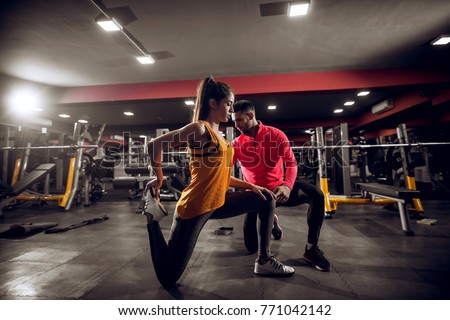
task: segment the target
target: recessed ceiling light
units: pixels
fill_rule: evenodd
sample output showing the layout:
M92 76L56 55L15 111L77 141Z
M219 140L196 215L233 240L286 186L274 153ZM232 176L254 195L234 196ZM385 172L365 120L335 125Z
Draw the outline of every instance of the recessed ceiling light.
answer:
M155 61L150 55L147 55L143 56L137 56L136 59L142 64L151 64L155 63Z
M356 95L359 96L366 96L371 93L370 92L370 91L361 91Z
M193 106L195 104L193 100L185 100L185 104L189 106Z
M88 121L84 119L81 119L77 121L80 123L88 123Z
M301 1L297 2L291 2L289 5L289 7L288 16L293 17L291 16L296 16L305 15L308 13L309 5L309 1Z
M356 102L352 101L348 101L344 103L344 106L350 106L354 104Z
M128 112L123 112L124 115L128 116L132 116L135 114L132 112L130 112L126 111Z
M450 43L450 35L443 35L439 37L431 42L432 45L446 45Z
M270 110L275 110L277 108L276 105L269 105L268 108Z
M59 114L59 117L64 118L70 118L70 115L66 114Z
M337 113L339 113L343 112L343 109L336 109L332 112Z

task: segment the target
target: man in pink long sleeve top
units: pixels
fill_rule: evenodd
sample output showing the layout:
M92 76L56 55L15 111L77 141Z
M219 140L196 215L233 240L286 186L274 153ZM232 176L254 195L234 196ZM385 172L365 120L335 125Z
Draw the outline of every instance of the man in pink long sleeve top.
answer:
M297 163L286 135L280 130L274 127L266 126L256 119L255 108L249 100L242 100L235 103L233 118L236 127L242 134L233 141L234 152L234 162L239 161L244 179L249 182L272 190L277 197L277 206L297 206L304 203L308 203L309 207L307 215L308 237L303 257L306 262L321 271L329 271L331 265L318 245L320 231L324 217L324 196L320 189L311 184L296 180L297 174ZM256 221L257 217L256 212L249 212L246 216L244 224L244 239L247 250L251 253L257 252L258 242ZM282 230L278 222L276 215L272 232L275 239L279 240L282 236Z

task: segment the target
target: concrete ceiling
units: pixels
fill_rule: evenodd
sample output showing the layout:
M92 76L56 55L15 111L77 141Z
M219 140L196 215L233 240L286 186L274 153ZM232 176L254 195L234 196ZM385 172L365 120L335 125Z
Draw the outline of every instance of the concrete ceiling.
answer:
M0 0L0 67L2 95L6 96L11 83L25 81L40 84L41 90L55 92L43 115L58 122L57 113L66 112L72 115L68 122L83 116L95 123L107 122L107 126L168 127L188 122L190 111L182 102L195 94L195 82L209 75L230 81L239 98L250 98L263 109L272 102L278 105L277 113L259 112L263 121L282 123L317 121L334 117L332 110L348 99L355 99L356 90L366 87L374 94L358 101L353 109L348 109L342 117L348 119L360 116L381 100L414 90L421 90L445 83L449 80L450 47L430 47L429 41L442 34L450 34L450 1L446 0L345 0L312 0L310 14L304 17L289 18L284 15L261 16L260 5L271 1L231 0L150 1L134 0L103 0L104 8L128 7L137 19L124 27L157 61L151 65L140 65L134 58L139 52L122 32L106 33L93 21L100 13L99 8L91 0L26 0L20 1ZM391 72L397 76L396 70L414 70L418 67L439 74L425 79L419 75L415 81L409 81L407 76L397 77L398 81L388 81ZM306 85L298 83L284 92L278 87L289 84L291 74L307 76L301 78L306 82L334 77L334 85ZM155 83L173 90L173 94L141 93ZM371 70L386 70L384 78L378 74L376 79L368 79ZM267 85L264 76L280 76L278 83ZM132 110L138 116L124 119L123 111ZM354 73L351 81L340 76L365 70L369 73ZM77 99L66 98L81 90L92 94L79 94ZM98 88L109 89L110 93L100 97ZM2 103L3 115L7 119L6 103ZM139 87L139 94L130 89ZM187 87L180 90L179 85Z

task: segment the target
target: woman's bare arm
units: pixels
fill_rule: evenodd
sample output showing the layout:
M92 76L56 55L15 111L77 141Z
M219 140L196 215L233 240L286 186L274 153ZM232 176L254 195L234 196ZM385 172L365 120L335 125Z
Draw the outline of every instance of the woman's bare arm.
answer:
M150 159L150 164L158 180L158 189L160 188L163 182L163 173L161 164L162 156L162 151L185 144L196 145L196 144L200 145L205 142L206 138L205 135L206 129L204 125L200 123L191 123L181 128L170 132L169 132L152 140L148 145L148 151Z

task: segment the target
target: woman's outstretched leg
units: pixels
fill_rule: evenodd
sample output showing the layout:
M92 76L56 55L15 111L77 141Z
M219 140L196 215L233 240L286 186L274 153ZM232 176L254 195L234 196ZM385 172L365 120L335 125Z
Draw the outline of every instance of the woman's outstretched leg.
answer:
M250 192L235 192L227 194L225 204L214 212L210 218L219 219L228 218L256 210L259 218L258 231L259 239L258 258L255 263L254 273L259 275L276 276L290 276L294 274L294 269L283 264L275 259L274 255L270 252L270 239L275 207L275 201L269 198L264 200L254 193Z
M258 250L258 237L257 222L258 214L257 210L252 212L248 212L245 216L243 228L244 242L246 248L249 253L252 254L256 253Z
M264 254L269 251L271 225L269 224L273 223L273 214L276 202L267 195L267 200L262 199L260 196L252 192L246 191L238 191L236 192L227 193L224 205L214 211L210 218L213 219L224 219L241 215L246 214L244 222L244 240L247 250L252 254L260 250L260 254Z
M261 207L258 212L259 224L258 223L259 245L259 258L271 257L270 246L271 232L274 220L275 205L275 201L266 201Z

